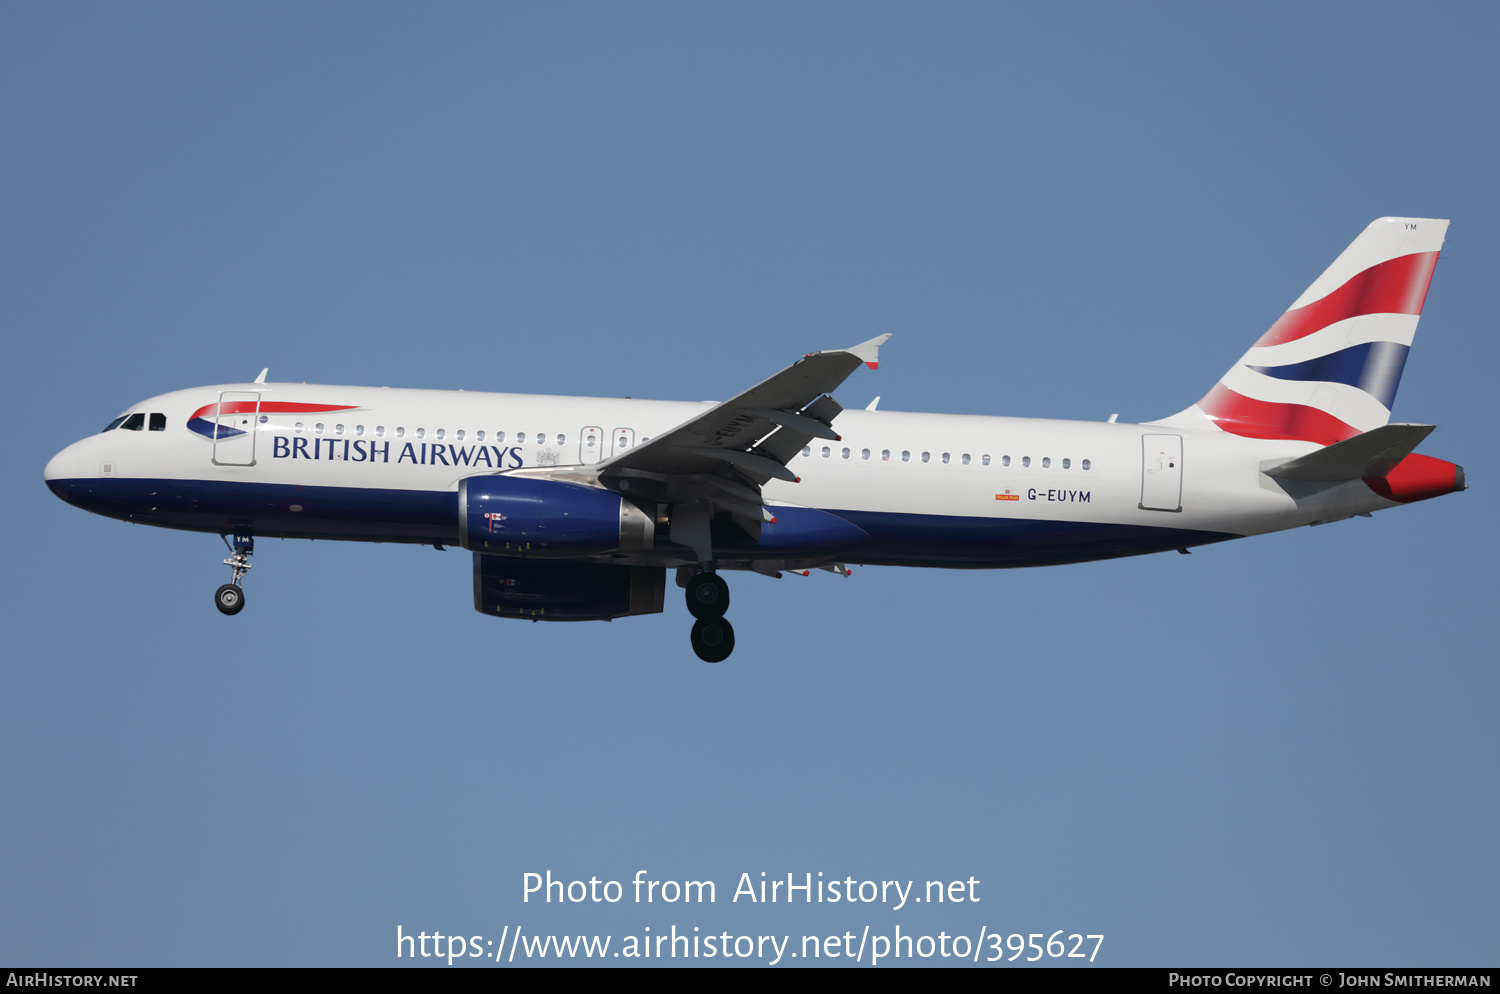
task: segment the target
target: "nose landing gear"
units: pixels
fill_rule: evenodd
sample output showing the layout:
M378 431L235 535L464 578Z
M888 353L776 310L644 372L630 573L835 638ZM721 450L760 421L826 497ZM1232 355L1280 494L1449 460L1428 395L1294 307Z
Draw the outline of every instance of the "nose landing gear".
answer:
M706 570L692 574L686 584L686 600L689 611L696 620L691 631L691 644L696 655L705 662L718 663L727 658L734 649L734 629L723 616L729 605L729 590L727 584L714 572Z
M245 600L241 584L245 574L252 568L248 558L253 554L253 538L247 534L236 533L231 547L231 556L223 561L232 571L231 582L220 586L215 594L215 604L219 611L227 616L235 615L243 609ZM227 538L225 546L230 546Z
M244 595L240 587L231 583L220 586L215 595L215 602L219 611L226 615L234 615L244 608Z

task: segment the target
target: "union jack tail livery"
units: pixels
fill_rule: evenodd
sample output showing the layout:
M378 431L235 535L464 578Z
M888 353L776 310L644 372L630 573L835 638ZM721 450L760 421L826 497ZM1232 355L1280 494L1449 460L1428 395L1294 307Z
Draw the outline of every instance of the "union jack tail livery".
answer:
M1203 427L1205 422L1224 431L1251 438L1298 440L1330 445L1386 425L1449 221L1387 217L1373 221L1196 405L1164 422Z

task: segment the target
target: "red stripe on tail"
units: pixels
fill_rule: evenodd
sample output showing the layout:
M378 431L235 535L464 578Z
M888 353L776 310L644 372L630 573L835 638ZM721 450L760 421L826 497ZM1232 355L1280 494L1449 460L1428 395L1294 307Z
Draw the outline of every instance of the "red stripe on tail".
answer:
M1269 439L1291 439L1315 442L1321 445L1327 445L1361 434L1356 428L1319 409L1303 405L1268 402L1245 397L1219 383L1198 404L1199 408L1223 430L1246 437Z
M1380 313L1420 314L1439 252L1427 252L1403 256L1375 265L1354 276L1330 294L1305 306L1287 311L1256 343L1257 347L1266 347L1300 339L1336 322L1361 315Z

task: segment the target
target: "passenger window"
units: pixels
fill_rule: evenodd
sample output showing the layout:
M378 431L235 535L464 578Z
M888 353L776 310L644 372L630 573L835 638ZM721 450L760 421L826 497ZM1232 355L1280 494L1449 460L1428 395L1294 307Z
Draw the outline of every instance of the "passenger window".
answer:
M485 441L486 436L486 432L483 430L477 430L475 436L476 441L481 443Z
M1022 466L1029 468L1032 459L1028 456L1023 456L1021 462Z
M385 426L376 426L374 431L375 437L379 438L384 437L385 433Z
M965 465L969 465L971 457L969 453L964 453L961 458L962 464Z
M425 427L420 427L415 430L415 437L420 440L425 438ZM321 426L318 426L320 430L321 430Z
M438 440L444 440L446 434L444 429L439 428L435 432L435 438Z
M164 431L166 428L166 416L162 413L150 413L149 431Z
M1066 470L1067 469L1071 468L1071 462L1070 458L1064 458L1062 461L1062 468Z
M1002 457L1002 467L1009 467L1011 464L1011 458L1008 454Z
M811 451L811 447L806 445L802 451L803 457L810 457Z
M516 438L516 442L518 445L525 444L526 438L526 432L518 432Z
M930 452L925 451L921 453L921 462L926 463L930 461Z
M395 430L395 437L399 439L405 437L406 429L402 426L398 426Z
M1041 464L1042 468L1050 468L1050 457L1043 457Z
M504 444L506 437L506 433L503 431L497 431L494 436L496 444Z
M465 438L465 431L461 429L456 431L455 435L457 441L462 442Z
M841 457L846 460L850 458L851 450L847 447L842 449Z
M125 421L127 416L121 416L110 422L102 432L106 432L117 429Z
M586 446L590 448L595 447L596 441L595 437L591 434L586 437Z
M357 437L363 437L365 432L365 428L362 424L356 426L354 430L354 435Z
M903 450L901 456L902 462L910 462L910 450Z
M941 454L941 462L944 464L948 464L950 461L950 454L946 452Z
M831 453L831 449L827 446L823 446L821 449L821 454L824 459L829 458Z
M566 434L559 434L557 437L557 444L561 446L566 444Z
M871 455L871 450L867 448L862 449L861 456L862 459L868 461Z
M326 426L322 423L316 423L314 426L314 432L317 436L323 434Z
M335 424L334 434L337 435L342 436L344 432L344 424Z
M305 427L304 423L299 421L294 424L294 432L299 434L303 432Z
M139 412L129 415L121 427L125 430L139 431L143 429L145 417L144 413Z
M982 456L982 465L987 466L991 465L991 457L988 453Z
M882 461L889 461L890 457L890 450L883 448L881 456Z
M1086 471L1091 468L1091 463L1089 459L1084 459L1081 463L1081 468Z

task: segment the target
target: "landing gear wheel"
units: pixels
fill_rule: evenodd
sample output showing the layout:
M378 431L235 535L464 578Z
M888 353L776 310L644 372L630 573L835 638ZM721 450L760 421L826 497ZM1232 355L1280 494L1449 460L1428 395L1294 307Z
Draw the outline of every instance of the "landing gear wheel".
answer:
M215 597L216 606L221 613L232 616L238 613L243 609L245 600L242 589L234 584L226 584L218 588Z
M700 572L693 576L686 587L686 599L688 610L693 617L699 620L721 618L728 610L730 597L728 586L717 574L709 572Z
M725 659L732 653L734 646L734 632L729 622L722 618L699 619L694 625L691 632L691 641L694 652L702 660L709 663L718 663Z

